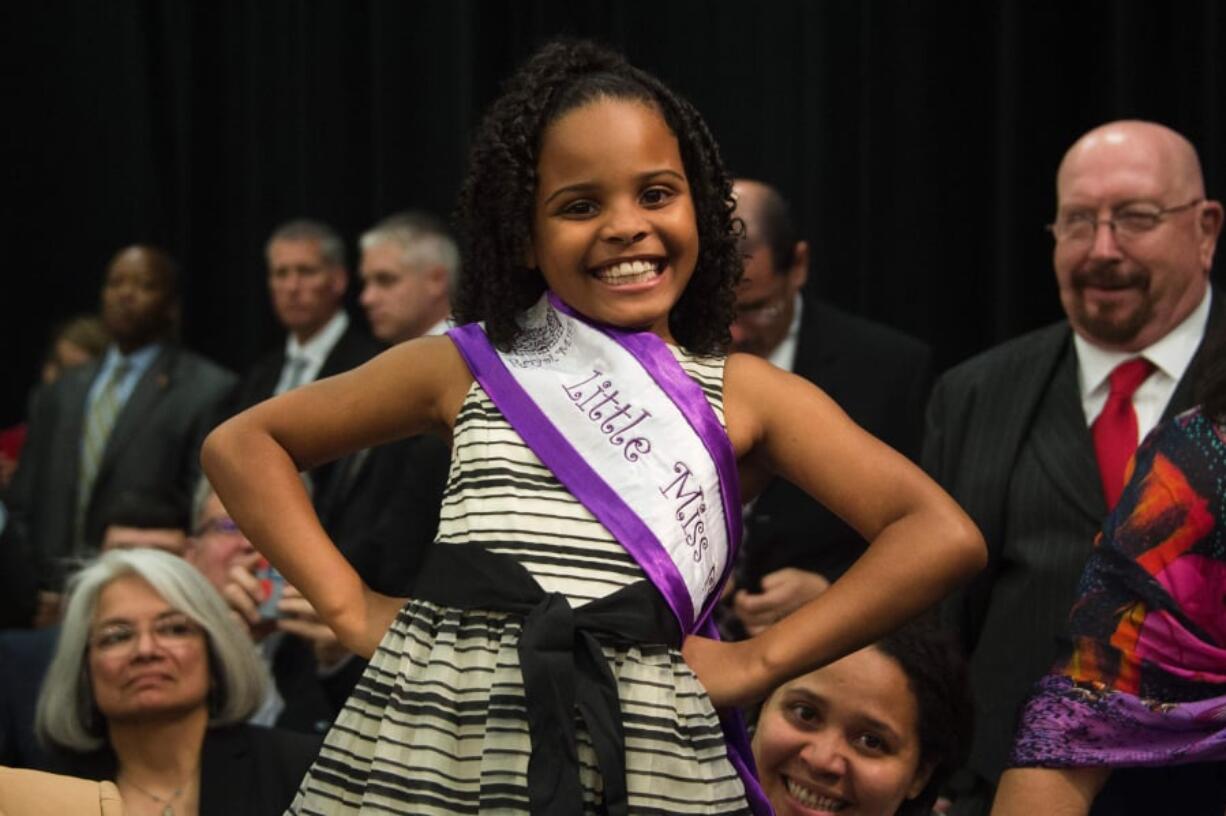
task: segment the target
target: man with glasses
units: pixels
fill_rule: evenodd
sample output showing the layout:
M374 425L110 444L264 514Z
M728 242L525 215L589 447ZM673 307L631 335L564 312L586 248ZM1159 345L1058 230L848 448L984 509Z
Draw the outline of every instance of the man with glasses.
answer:
M737 293L737 315L732 327L733 349L760 356L815 383L834 399L856 422L893 447L914 458L919 453L923 408L930 383L930 350L922 343L894 330L851 315L815 299L802 299L801 290L808 278L809 250L807 242L797 239L787 203L776 189L757 181L738 179L733 186L737 214L747 229L741 245L746 272ZM724 620L729 635L753 634L812 599L842 574L867 546L862 537L826 509L786 481L775 478L745 512L746 534L730 608L737 621Z
M1154 123L1127 121L1106 124L1086 134L1068 150L1058 170L1053 260L1065 320L1004 344L953 368L938 381L929 404L924 465L969 512L984 533L991 554L988 569L946 605L945 612L970 658L977 705L976 736L954 814L985 813L1011 746L1016 712L1034 684L1055 662L1078 581L1095 536L1124 485L1126 463L1142 437L1160 421L1192 406L1196 361L1205 337L1226 329L1226 311L1208 280L1223 213L1220 203L1206 199L1196 149L1180 134ZM1172 796L1171 784L1133 773L1115 775L1098 799L1105 812L1171 812L1151 796Z

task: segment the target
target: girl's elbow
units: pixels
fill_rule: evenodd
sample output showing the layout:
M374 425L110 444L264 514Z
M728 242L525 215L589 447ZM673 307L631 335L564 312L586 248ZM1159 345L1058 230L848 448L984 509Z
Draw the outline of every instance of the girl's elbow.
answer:
M211 479L215 476L218 468L228 457L228 451L233 449L233 438L234 434L233 419L224 422L213 429L205 438L201 447L200 459L202 468L205 474Z
M955 542L965 579L969 579L984 569L987 565L988 557L985 539L979 529L970 518L964 516L955 535L951 538Z

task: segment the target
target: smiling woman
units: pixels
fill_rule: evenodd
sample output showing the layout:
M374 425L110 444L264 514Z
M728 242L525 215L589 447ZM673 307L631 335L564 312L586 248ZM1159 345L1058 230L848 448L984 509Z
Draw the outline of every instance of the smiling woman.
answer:
M961 763L971 730L971 706L963 661L940 634L924 623L913 623L859 651L777 688L763 704L753 739L753 752L763 786L778 816L820 816L837 813L843 816L917 816L930 813L940 787Z
M199 572L183 559L151 549L109 551L76 575L71 582L63 629L37 705L36 732L57 759L51 769L81 777L114 781L123 797L127 813L178 816L277 812L287 804L318 745L312 738L257 729L242 724L261 702L267 687L266 674L249 640L233 620L225 603Z

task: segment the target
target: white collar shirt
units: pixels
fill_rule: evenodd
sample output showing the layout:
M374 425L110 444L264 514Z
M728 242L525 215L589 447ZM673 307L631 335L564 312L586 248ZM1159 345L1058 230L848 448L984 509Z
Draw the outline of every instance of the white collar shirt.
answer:
M1074 342L1077 355L1080 395L1087 426L1091 426L1105 406L1109 391L1109 375L1120 363L1135 357L1143 357L1154 366L1154 371L1135 392L1132 401L1138 424L1139 439L1143 439L1159 422L1165 409L1194 356L1206 329L1210 310L1211 290L1207 289L1201 303L1174 329L1152 345L1136 353L1103 350L1075 333Z
M274 394L280 394L289 390L294 379L295 361L304 360L296 385L306 384L315 380L328 356L349 326L348 314L342 308L312 337L304 343L300 343L292 333L287 337L285 352L285 360Z
M794 296L793 317L787 333L783 340L772 350L767 359L774 365L783 370L793 372L797 352L803 305L803 300L799 293Z

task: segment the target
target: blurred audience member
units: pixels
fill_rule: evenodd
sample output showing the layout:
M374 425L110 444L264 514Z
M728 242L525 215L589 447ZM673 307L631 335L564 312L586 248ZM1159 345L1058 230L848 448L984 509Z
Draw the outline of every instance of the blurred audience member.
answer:
M443 334L450 326L451 293L457 285L460 269L460 255L454 240L443 223L431 215L418 211L407 211L387 217L360 238L362 291L360 298L375 337L385 344L392 345L422 336Z
M34 739L34 713L37 696L60 635L59 625L49 625L43 628L0 631L0 764L21 767L46 767L45 757ZM105 526L101 546L103 552L117 549L156 548L181 557L186 547L187 510L181 496L164 492L144 494L125 492L104 513ZM53 619L58 623L60 611L56 608Z
M56 381L64 370L76 367L92 361L101 356L105 351L110 339L102 322L98 317L85 315L72 318L54 328L41 372L41 385L48 385ZM15 472L28 430L27 423L23 423L0 431L0 496L8 487ZM27 416L34 415L33 402L37 397L38 387L31 394Z
M319 744L314 738L251 726L244 723L263 698L267 675L222 599L195 569L180 559L152 549L108 551L71 579L62 635L38 701L36 724L38 735L54 753L52 769L84 778L114 780L131 813L172 813L180 816L278 813L288 805Z
M315 504L326 529L367 584L377 591L398 596L408 593L423 556L435 537L450 458L448 445L428 433L359 452L343 459L336 465L336 478L318 496ZM459 251L443 223L425 213L412 211L396 214L380 222L361 237L363 290L361 300L377 339L391 345L426 335L440 335L449 327L450 295L459 274Z
M930 624L914 622L857 652L776 688L763 704L752 739L753 755L764 790L778 815L836 813L859 816L930 815L942 784L964 760L972 729L972 706L964 662L953 645Z
M102 535L102 513L120 493L175 489L187 496L198 476L198 446L235 382L232 374L175 343L180 310L176 265L160 248L134 245L119 252L110 262L102 290L102 318L113 340L102 360L63 372L60 379L40 393L30 423L29 437L10 492L11 522L16 529L17 545L36 565L43 590L57 591L66 559L89 555Z
M41 372L41 380L45 385L56 381L64 371L92 361L103 355L112 340L102 319L93 315L82 315L70 319L59 325L53 332L51 345L45 358Z
M188 541L187 558L220 592L246 626L275 682L250 721L308 733L324 733L342 708L366 664L347 651L300 593L292 585L285 585L272 617L261 613L260 607L267 599L267 587L255 576L263 561L229 515L207 481L202 479L196 495L194 534Z
M923 412L931 377L931 352L924 344L897 331L841 311L814 298L803 299L801 291L809 276L809 245L796 234L787 203L776 189L757 181L738 179L735 183L736 215L745 221L746 231L742 244L746 272L737 293L737 315L732 328L733 350L755 354L818 385L858 423L875 436L913 459L919 454ZM730 635L755 634L816 596L848 568L868 546L862 536L797 488L782 479L772 480L745 511L746 536L738 567L732 606L737 621L724 621Z
M258 360L244 375L236 394L234 411L243 410L272 396L355 367L374 356L381 348L372 338L351 321L344 307L344 298L349 279L343 240L331 227L319 222L304 219L289 222L277 228L266 245L269 290L275 317L288 334L282 347ZM311 472L314 488L318 491L325 486L333 467L325 464Z
M970 656L977 708L977 730L968 777L960 781L955 814L985 814L1012 744L1017 712L1034 684L1056 662L1068 612L1095 535L1120 496L1126 463L1140 439L1160 421L1188 409L1203 337L1226 324L1226 309L1208 279L1224 210L1217 201L1207 200L1196 150L1182 135L1155 123L1125 121L1106 124L1083 135L1066 153L1058 171L1053 261L1066 320L1006 343L952 369L939 380L931 396L924 462L929 471L971 515L989 543L989 567L945 605L949 620ZM1143 770L1114 775L1110 785L1135 785L1138 793L1152 786ZM1121 802L1142 802L1144 797L1123 794Z
M1150 802L1128 802L1129 807L1151 813L1178 811L1182 816L1220 816L1226 809L1226 550L1226 492L1221 488L1226 467L1226 347L1220 347L1209 365L1200 408L1159 425L1137 452L1133 474L1114 512L1108 518L1083 573L1069 623L1074 649L1037 686L1022 715L1008 770L1002 778L992 813L1005 815L1050 812L1078 814L1119 812L1125 803L1096 797L1114 767L1203 763L1197 773L1181 775L1176 787L1152 784L1140 794Z
M122 549L154 548L182 557L186 552L189 509L185 498L165 492L143 493L129 491L120 495L104 514L104 529L99 549L103 551Z

